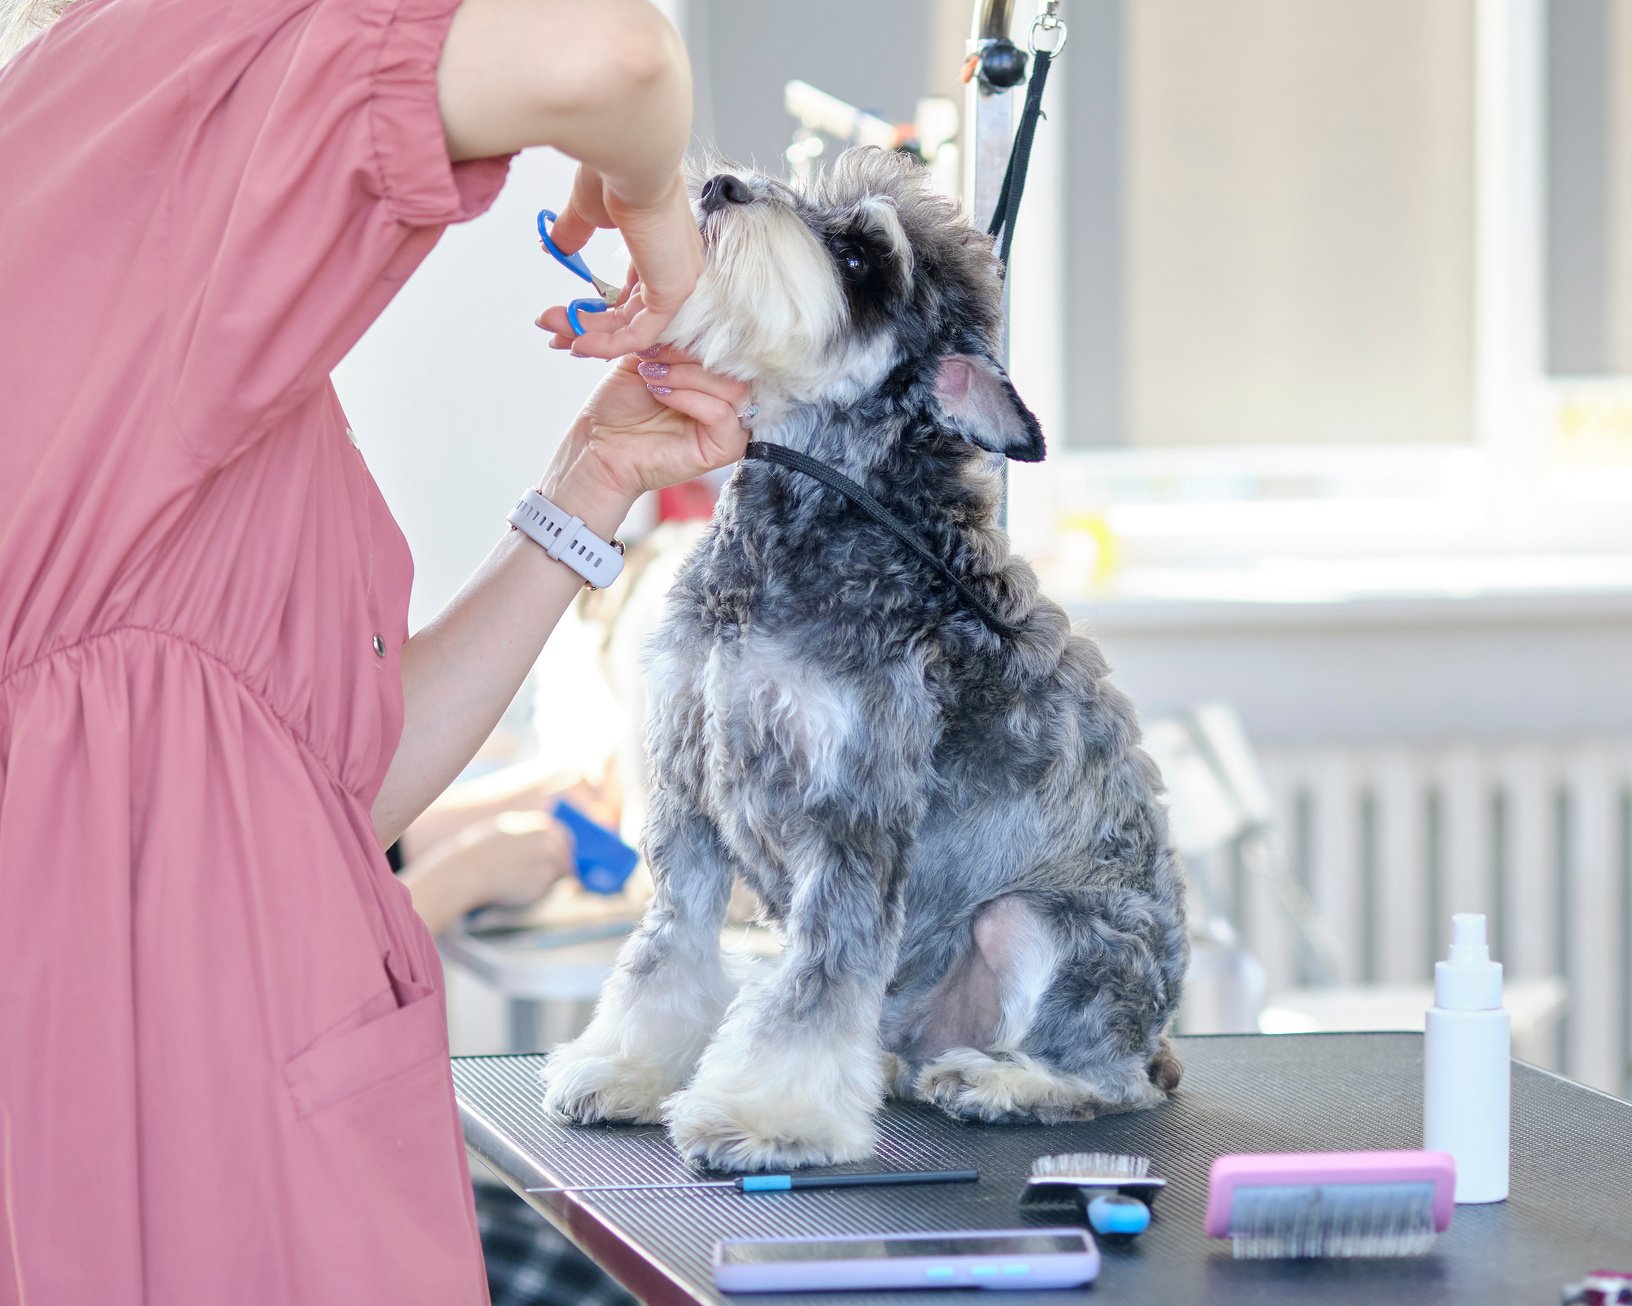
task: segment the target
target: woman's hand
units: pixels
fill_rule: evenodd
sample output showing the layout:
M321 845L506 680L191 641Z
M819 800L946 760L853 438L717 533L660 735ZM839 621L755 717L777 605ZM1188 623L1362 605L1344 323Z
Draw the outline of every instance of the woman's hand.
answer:
M580 250L597 228L618 228L632 259L632 278L620 304L604 313L584 315L585 335L571 342L575 354L610 359L652 346L694 287L703 267L703 246L682 177L676 172L668 188L649 203L629 204L592 168L580 166L568 204L551 227L551 240L566 254Z
M541 811L516 810L485 816L444 837L409 858L400 880L410 892L412 903L432 933L439 933L457 923L470 911L487 906L522 907L541 899L557 881L574 872L573 843L569 830Z
M532 666L548 634L583 583L580 575L517 531L508 530L473 577L437 618L417 632L403 650L404 722L401 740L372 808L376 831L388 843L450 783L492 730ZM645 491L683 482L742 457L748 437L737 416L749 399L745 385L708 373L678 350L658 349L645 358L626 357L610 369L563 438L538 489L604 540L613 537L635 499ZM565 309L550 309L540 324L553 331L565 330ZM420 911L428 922L439 918L428 906Z
M574 873L573 839L566 827L545 813L534 811L511 811L500 814L474 835L468 851L473 868L482 878L482 905L502 907L524 907L542 898L556 882Z
M541 487L544 494L598 529L592 511L616 524L639 494L686 481L742 458L748 435L738 416L749 401L747 385L709 372L675 348L652 348L642 356L623 357L598 385L559 447ZM552 308L542 315L538 325L559 334L567 329L565 309Z

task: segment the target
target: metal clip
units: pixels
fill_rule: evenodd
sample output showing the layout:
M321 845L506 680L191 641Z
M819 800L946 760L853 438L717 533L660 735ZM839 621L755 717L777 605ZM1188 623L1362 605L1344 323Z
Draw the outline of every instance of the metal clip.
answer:
M1052 57L1058 56L1064 49L1068 34L1067 24L1059 17L1059 0L1046 0L1043 10L1032 23L1028 39L1029 48L1033 54L1045 53ZM1051 34L1053 45L1039 45L1039 32Z

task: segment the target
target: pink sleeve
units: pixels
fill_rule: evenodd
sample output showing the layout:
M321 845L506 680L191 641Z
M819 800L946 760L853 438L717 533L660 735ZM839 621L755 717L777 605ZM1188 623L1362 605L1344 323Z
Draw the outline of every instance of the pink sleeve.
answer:
M438 105L436 75L440 52L459 0L241 0L229 7L211 43L187 65L190 136L180 152L172 189L170 295L173 407L183 440L198 457L212 464L229 458L313 394L434 244L444 225L477 215L491 204L507 175L507 157L450 164Z

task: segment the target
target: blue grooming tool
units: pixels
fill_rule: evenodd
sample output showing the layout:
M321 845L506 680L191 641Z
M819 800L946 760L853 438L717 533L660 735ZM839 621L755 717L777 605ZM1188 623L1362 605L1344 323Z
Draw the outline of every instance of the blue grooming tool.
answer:
M1149 1174L1150 1158L1108 1153L1073 1153L1038 1158L1033 1164L1021 1201L1021 1205L1071 1203L1078 1206L1090 1228L1103 1239L1113 1243L1129 1241L1151 1226L1151 1205L1167 1181Z
M614 894L620 892L638 861L638 852L626 844L611 831L595 822L564 799L559 799L553 809L552 815L569 829L573 835L576 876L586 889L599 894Z
M574 335L583 335L583 328L578 315L583 312L603 312L619 303L622 297L622 288L600 278L591 272L580 253L564 254L551 238L550 227L557 219L556 213L546 209L540 211L537 218L537 228L543 248L560 264L575 275L594 286L599 293L599 298L584 298L571 301L567 306L568 320Z
M1151 1211L1143 1202L1130 1196L1115 1193L1095 1197L1087 1202L1085 1213L1090 1227L1104 1238L1111 1241L1126 1241L1145 1231L1151 1223Z

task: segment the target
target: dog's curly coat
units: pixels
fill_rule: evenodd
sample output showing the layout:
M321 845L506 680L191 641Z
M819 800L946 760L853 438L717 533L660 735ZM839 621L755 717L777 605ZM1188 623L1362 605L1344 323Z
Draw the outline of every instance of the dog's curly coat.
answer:
M810 478L765 462L743 463L721 497L710 531L681 572L651 651L651 804L645 841L657 894L584 1035L549 1058L546 1106L571 1119L665 1120L685 1155L724 1169L840 1162L872 1151L872 1117L886 1089L973 1119L1060 1121L1153 1105L1181 1073L1166 1036L1188 959L1181 872L1167 841L1158 774L1140 749L1133 707L1108 683L1102 654L1038 588L995 524L1000 495L993 454L1040 459L1042 433L993 359L1002 275L989 243L901 155L851 150L804 195L768 178L718 174L701 191L707 270L671 334L707 366L753 383L758 434L816 457L860 482L919 534L1019 635L1000 638L943 581L843 497ZM722 963L717 940L733 875L749 882L788 937L775 973L737 989Z

